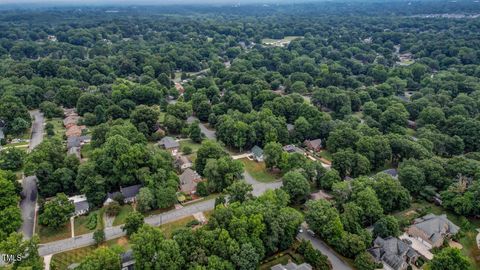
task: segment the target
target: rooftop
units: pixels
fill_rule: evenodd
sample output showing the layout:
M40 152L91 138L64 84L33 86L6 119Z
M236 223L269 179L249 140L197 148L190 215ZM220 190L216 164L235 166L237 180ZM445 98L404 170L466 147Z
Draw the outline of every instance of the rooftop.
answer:
M179 148L177 147L181 146L179 144L174 138L168 136L161 139L158 144L165 147L165 149Z

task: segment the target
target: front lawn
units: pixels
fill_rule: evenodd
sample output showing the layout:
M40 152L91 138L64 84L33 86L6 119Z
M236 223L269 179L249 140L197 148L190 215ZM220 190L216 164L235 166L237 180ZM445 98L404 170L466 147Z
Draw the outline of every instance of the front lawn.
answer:
M134 211L132 206L128 204L124 204L126 205L121 206L121 209L119 213L115 218L113 222L113 226L115 226L125 224L126 217L127 217L130 212Z
M245 166L246 171L254 178L259 181L262 182L272 182L278 180L280 177L280 175L271 173L266 169L265 164L264 162L258 162L251 160L247 158L242 158L244 159L239 159L242 161Z
M57 229L53 229L48 227L37 224L36 231L40 238L40 243L46 243L50 242L64 239L72 237L71 236L71 227L70 220L69 220L66 225L62 227Z
M166 238L170 238L175 230L184 227L186 227L187 224L196 219L192 216L189 216L182 218L175 221L164 224L158 227L162 230Z
M63 141L63 137L65 133L65 129L63 124L63 120L60 118L53 118L49 120L47 120L47 123L51 123L53 125L54 129L53 129L55 134L54 134L53 138L59 139L59 140Z
M193 142L193 141L189 139L187 140L183 140L179 141L181 151L186 145L192 149L192 153L196 153L201 146L201 144Z
M102 229L103 227L103 211L99 210L91 212L87 215L75 217L74 227L75 235L76 236L92 232L98 229Z

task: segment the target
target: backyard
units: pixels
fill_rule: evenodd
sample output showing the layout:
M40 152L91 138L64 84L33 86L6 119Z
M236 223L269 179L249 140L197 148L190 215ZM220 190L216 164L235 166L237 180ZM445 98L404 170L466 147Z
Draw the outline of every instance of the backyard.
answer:
M126 204L122 206L120 211L116 216L113 222L113 226L121 225L125 223L126 218L130 212L134 211L132 206L128 204Z

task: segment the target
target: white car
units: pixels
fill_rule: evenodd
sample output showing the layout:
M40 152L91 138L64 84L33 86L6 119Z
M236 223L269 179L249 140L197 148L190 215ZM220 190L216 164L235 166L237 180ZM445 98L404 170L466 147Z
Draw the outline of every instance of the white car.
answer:
M315 234L312 230L308 229L307 232L313 236L315 236Z

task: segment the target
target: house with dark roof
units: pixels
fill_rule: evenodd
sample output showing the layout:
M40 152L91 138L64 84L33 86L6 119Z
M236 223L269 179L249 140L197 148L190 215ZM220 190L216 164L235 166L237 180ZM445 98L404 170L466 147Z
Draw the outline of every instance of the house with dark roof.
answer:
M263 162L264 158L263 151L263 149L256 145L251 149L251 155L253 158L254 159L259 162Z
M77 195L75 196L69 197L68 199L74 203L75 209L74 216L79 216L88 213L89 209L89 204L85 195Z
M133 253L133 252L131 249L121 254L121 260L122 266L121 270L132 270L134 269L135 261Z
M395 179L398 179L398 173L397 169L391 168L392 169L388 169L381 172L382 173L388 174L389 175Z
M405 270L418 259L419 255L410 245L397 238L393 237L389 237L385 238L377 237L374 241L372 248L368 249L368 252L371 254L375 261L383 264L385 269L401 270Z
M6 125L6 122L5 121L0 119L0 140L5 139L4 129Z
M142 187L142 185L131 185L133 186L121 187L120 190L112 193L107 193L107 198L105 202L104 201L104 205L108 205L116 199L120 197L123 198L124 203L132 203L136 201L136 197Z
M460 228L449 220L445 214L442 215L428 214L423 217L415 219L414 224L407 228L407 234L415 238L421 242L427 247L429 248L442 246L445 239L454 235L459 232Z
M279 264L275 265L270 268L272 270L311 270L313 269L311 265L307 263L303 263L299 265L296 264L292 262L290 262L285 265Z
M305 151L302 149L292 144L288 145L286 145L282 147L283 150L289 153L298 153L304 155L305 155Z
M169 151L173 154L171 155L176 155L180 146L178 142L173 138L168 136L164 137L163 137L158 143L158 145Z
M309 150L313 151L314 152L318 152L322 149L321 142L322 144L322 140L320 139L316 139L314 140L305 140L304 143L305 147Z
M194 194L196 191L197 184L202 181L202 179L200 175L195 171L189 168L187 168L180 176L179 178L180 182L180 187L181 191L187 194Z

